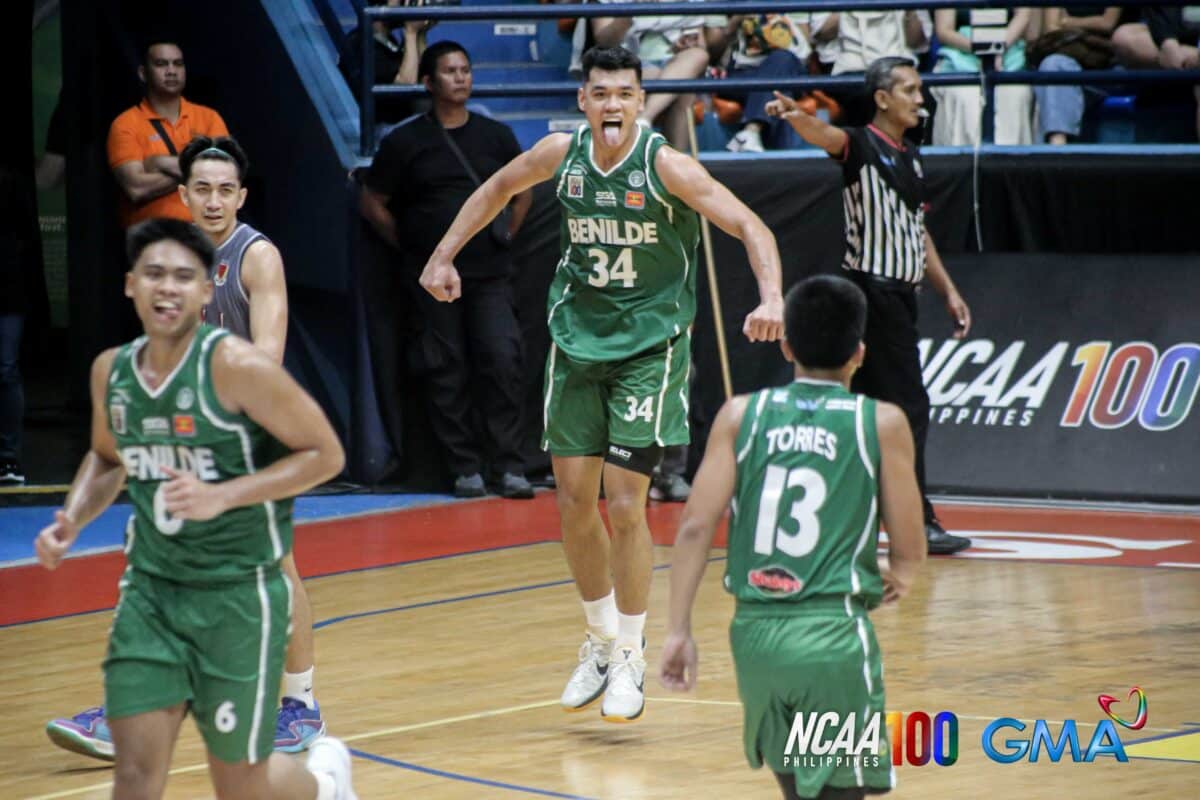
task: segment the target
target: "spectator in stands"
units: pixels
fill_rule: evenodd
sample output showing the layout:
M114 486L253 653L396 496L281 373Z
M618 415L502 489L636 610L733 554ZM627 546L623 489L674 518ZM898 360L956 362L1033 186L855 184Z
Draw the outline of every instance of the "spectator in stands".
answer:
M508 243L519 228L531 203L531 192L523 192L514 199L511 218L502 230L494 225L473 238L456 260L464 285L462 300L441 304L418 286L417 276L461 208L479 185L522 151L508 126L466 110L472 87L470 58L461 44L447 41L434 43L422 54L417 73L433 100L433 111L406 119L385 136L365 177L360 211L381 237L401 253L405 279L422 311L424 331L412 345L412 362L428 377L429 414L433 431L444 447L458 497L473 497L485 495L484 466L486 444L499 494L511 498L533 497L520 452L522 392L522 344L514 307ZM482 423L482 437L476 430L476 421Z
M840 51L839 36L840 17L838 12L817 12L809 14L807 24L809 39L815 59L810 58L810 62L820 74L831 74Z
M107 144L108 162L123 193L120 212L123 227L127 228L140 221L153 217L168 217L190 222L192 217L180 197L178 187L181 181L178 154L194 136L228 136L229 132L221 116L213 109L187 101L183 96L186 80L186 69L181 48L170 39L160 39L151 42L145 49L143 63L138 68L139 79L145 84L145 97L141 102L119 115L111 124Z
M982 70L1016 71L1025 69L1025 36L1032 17L1031 8L1008 9L1008 22L1005 28L1003 53L978 57L972 51L970 17L970 9L938 9L935 13L935 30L940 46L935 72L978 72ZM939 109L933 123L933 140L935 145L975 145L981 136L982 91L976 86L937 87L932 92L939 102ZM1032 143L1032 91L1029 86L1006 85L997 87L995 92L994 139L996 144L1023 145ZM989 60L988 64L982 63L981 58Z
M1151 6L1143 9L1144 24L1123 26L1114 33L1114 42L1118 44L1118 52L1128 66L1141 67L1153 67L1176 70L1190 70L1200 68L1200 19L1195 15L1184 13L1197 7ZM1197 103L1196 118L1197 134L1200 138L1200 85L1193 88ZM1155 48L1156 60L1150 61L1150 44Z
M730 58L728 75L732 78L769 78L788 79L808 74L807 62L811 51L808 39L807 23L797 23L786 14L740 15L730 20L736 26L737 36ZM779 149L790 126L784 120L768 116L764 108L774 97L769 89L740 95L721 92L721 97L735 100L743 105L742 129L728 142L727 149L737 152L763 152L765 148Z
M918 53L928 49L933 24L927 11L844 11L837 14L836 57L830 74L837 76L863 75L870 64L883 57L893 56L906 58L916 64L918 60ZM873 120L876 111L874 100L862 85L850 89L831 93L844 109L841 123L854 126L865 126ZM925 137L926 123L905 131L904 137L919 144ZM936 106L932 101L927 89L922 88L926 106L932 113ZM829 23L825 21L821 27L813 30L823 31Z
M373 74L373 84L414 85L418 83L418 66L420 58L426 47L426 34L437 22L430 20L409 20L403 22L389 19L372 22ZM339 60L339 68L354 96L361 102L362 81L363 33L358 27L348 33ZM411 115L415 108L413 100L394 98L376 98L376 120L382 123L395 123ZM393 7L424 4L423 0L370 0L367 5ZM403 27L403 38L399 41L393 37L393 30Z
M640 56L644 80L685 80L698 78L704 73L711 59L710 49L723 53L729 34L726 17L718 15L703 16L624 17L600 17L593 20L592 29L596 44L601 47L621 45ZM647 95L643 119L658 125L670 143L678 150L689 150L688 114L692 113L694 94L675 94L656 93ZM598 0L603 3L629 0ZM667 2L671 0L648 0L652 2Z
M1121 17L1121 7L1097 7L1047 8L1042 11L1041 34L1030 48L1030 62L1043 72L1076 72L1086 69L1102 69L1111 66L1113 59L1112 35ZM1099 101L1107 94L1102 87L1070 85L1040 85L1033 88L1037 103L1037 142L1061 145L1080 135L1081 123L1088 100Z

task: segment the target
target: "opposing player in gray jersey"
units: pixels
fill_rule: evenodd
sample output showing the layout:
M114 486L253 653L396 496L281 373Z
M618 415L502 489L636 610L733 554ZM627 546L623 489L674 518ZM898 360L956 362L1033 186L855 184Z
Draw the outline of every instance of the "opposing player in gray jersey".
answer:
M243 183L249 164L246 154L232 137L195 137L180 154L181 197L199 227L214 246L213 295L202 311L202 320L246 338L280 365L283 361L288 319L288 305L283 263L278 248L261 233L237 218L248 193ZM311 605L292 555L289 551L280 564L294 586L292 635L288 643L281 705L276 718L275 747L282 752L298 752L308 748L326 729L312 690L315 655ZM48 736L56 744L70 751L106 760L113 758L112 740L102 706L86 709L73 717L52 720L46 727Z
M818 275L795 286L785 301L785 356L796 365L794 383L729 400L716 418L675 542L671 569L670 620L662 657L661 679L668 688L681 691L696 685L697 651L691 632L691 611L718 523L731 506L725 587L737 600L730 636L739 692L744 708L744 752L752 767L770 766L786 799L861 800L866 793L885 792L895 784L885 745L870 756L799 759L789 751L794 720L832 712L853 729L855 743L873 729L878 743L886 734L882 659L867 611L906 595L926 555L910 427L899 407L851 393L847 388L865 353L866 301L861 290L845 278ZM890 566L881 563L876 554L880 517L888 529Z

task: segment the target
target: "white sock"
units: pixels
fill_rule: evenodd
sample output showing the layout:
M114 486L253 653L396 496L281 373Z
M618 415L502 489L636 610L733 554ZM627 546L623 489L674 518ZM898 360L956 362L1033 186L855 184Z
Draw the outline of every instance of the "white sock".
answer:
M582 601L589 630L596 635L609 639L616 637L618 632L618 613L614 591L610 591L605 597L591 601Z
M336 783L332 775L326 772L320 771L310 771L316 780L317 784L317 794L315 800L336 800L336 796L337 788Z
M643 635L646 618L646 612L630 615L618 613L618 628L614 648L619 649L625 647L632 647L639 655L643 648Z
M296 673L284 672L283 697L290 698L301 701L310 709L316 708L316 704L313 689L313 678L314 668L310 667L306 672Z

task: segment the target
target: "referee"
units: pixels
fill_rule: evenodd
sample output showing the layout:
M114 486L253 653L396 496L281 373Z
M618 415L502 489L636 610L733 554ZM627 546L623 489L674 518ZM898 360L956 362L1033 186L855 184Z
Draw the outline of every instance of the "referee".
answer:
M907 58L887 57L872 62L865 74L866 91L875 103L874 121L865 127L836 128L800 110L794 101L776 91L767 113L786 119L803 139L829 153L843 165L843 195L847 248L842 267L863 290L868 300L865 361L852 382L852 390L899 405L907 415L916 444L916 469L922 495L928 551L932 554L952 554L970 546L970 539L949 534L941 526L925 493L925 443L929 422L929 398L922 379L918 350L916 289L925 277L941 296L955 325L954 338L965 337L971 325L970 311L951 280L924 225L925 201L924 175L916 148L903 139L906 130L919 126L924 114L920 77Z

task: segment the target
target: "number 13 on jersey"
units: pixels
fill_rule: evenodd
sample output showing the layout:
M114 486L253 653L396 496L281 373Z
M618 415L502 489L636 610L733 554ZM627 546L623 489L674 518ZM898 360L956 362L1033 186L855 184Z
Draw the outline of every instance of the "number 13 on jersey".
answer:
M792 557L801 557L811 552L816 546L820 533L820 521L817 515L826 500L827 488L824 478L815 470L806 467L791 469L781 466L771 465L767 467L761 495L755 537L755 552L768 556L777 549ZM801 488L803 496L791 504L790 517L800 528L795 534L788 534L779 524L779 508L784 492Z
M608 251L598 248L588 248L587 254L592 263L592 271L588 278L589 285L599 288L605 287L611 282L620 280L625 288L633 288L638 275L633 266L633 250L627 247L620 250L615 260L610 263L610 259Z

